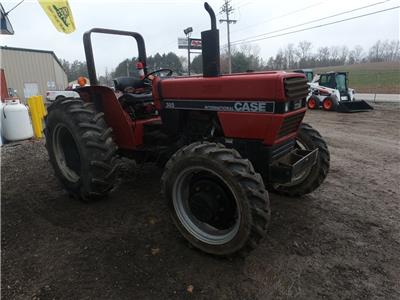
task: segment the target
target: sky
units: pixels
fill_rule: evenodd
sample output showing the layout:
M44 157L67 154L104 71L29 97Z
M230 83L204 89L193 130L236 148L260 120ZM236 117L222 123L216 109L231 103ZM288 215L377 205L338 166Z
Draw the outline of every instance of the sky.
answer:
M15 32L12 36L0 35L0 45L4 46L51 50L60 58L70 61L85 60L82 38L84 32L94 27L99 27L139 32L145 38L147 54L174 52L181 56L187 56L187 50L178 50L177 39L185 36L183 30L189 26L193 27L193 38L200 37L201 31L209 29L210 25L209 17L203 6L204 1L192 0L69 0L76 26L76 31L68 35L57 31L53 26L37 0L26 0L8 15ZM269 36L302 29L393 7L400 5L400 0L373 0L369 1L349 0L287 0L273 1L251 0L231 0L234 11L230 17L238 21L231 25L231 41L233 42L260 35L290 27L292 28L267 35ZM328 26L258 41L251 43L246 42L234 46L240 49L241 45L251 45L263 59L274 56L278 50L291 43L297 45L300 41L307 40L313 43L313 52L323 46L346 46L350 48L360 45L366 50L378 40L388 40L399 39L399 29L400 9L394 9L389 11ZM94 34L92 39L97 72L101 74L114 68L124 59L137 56L137 48L133 38ZM300 26L297 25L376 3L380 4L339 16ZM217 19L226 18L218 13L224 0L208 0L217 15ZM221 45L226 45L227 41L226 23L219 24ZM6 12L21 0L0 0Z

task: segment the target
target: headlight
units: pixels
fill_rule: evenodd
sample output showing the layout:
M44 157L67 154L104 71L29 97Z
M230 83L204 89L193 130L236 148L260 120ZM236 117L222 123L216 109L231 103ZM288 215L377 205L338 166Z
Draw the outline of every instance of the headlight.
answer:
M287 102L285 103L284 112L288 112L289 110L290 102Z

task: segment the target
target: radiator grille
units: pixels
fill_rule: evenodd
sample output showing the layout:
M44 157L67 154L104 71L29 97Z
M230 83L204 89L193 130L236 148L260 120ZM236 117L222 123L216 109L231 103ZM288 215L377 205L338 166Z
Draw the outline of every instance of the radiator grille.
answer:
M286 78L284 83L286 96L289 99L302 99L306 97L308 95L309 91L309 87L305 78L298 77L295 77L291 78Z
M285 118L282 123L278 134L278 138L280 138L297 131L304 116L304 112L302 113L290 116Z

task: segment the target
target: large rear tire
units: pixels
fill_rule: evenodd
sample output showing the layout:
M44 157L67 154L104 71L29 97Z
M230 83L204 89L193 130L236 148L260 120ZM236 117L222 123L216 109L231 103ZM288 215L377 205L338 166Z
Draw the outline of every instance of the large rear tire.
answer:
M49 106L45 129L46 145L50 161L55 171L56 175L70 195L84 201L89 201L104 198L113 187L115 182L117 166L116 157L116 152L117 148L112 138L112 130L107 125L103 117L104 114L96 111L92 103L85 103L83 100L75 98L63 98L56 101Z
M183 236L195 247L207 253L222 256L227 256L237 253L246 253L256 247L265 236L270 216L268 193L265 189L261 176L255 172L251 163L246 159L242 159L239 153L233 149L228 149L220 144L205 142L197 142L181 149L172 156L166 165L162 180L162 189L168 203L173 221Z
M298 135L296 139L296 147L306 150L311 150L318 149L318 155L316 163L312 167L305 169L299 177L294 179L291 183L283 184L278 184L272 185L272 191L292 197L298 197L310 193L319 187L325 179L329 171L330 163L330 154L327 145L319 133L309 125L303 122L300 127Z

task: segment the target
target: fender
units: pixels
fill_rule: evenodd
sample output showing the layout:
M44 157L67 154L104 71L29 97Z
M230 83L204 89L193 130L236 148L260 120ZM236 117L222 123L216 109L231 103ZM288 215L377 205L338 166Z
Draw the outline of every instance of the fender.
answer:
M77 91L85 102L93 102L97 110L103 112L107 124L112 128L115 141L120 148L131 149L135 149L134 136L134 125L129 116L122 108L112 89L104 86L88 86L77 89Z

